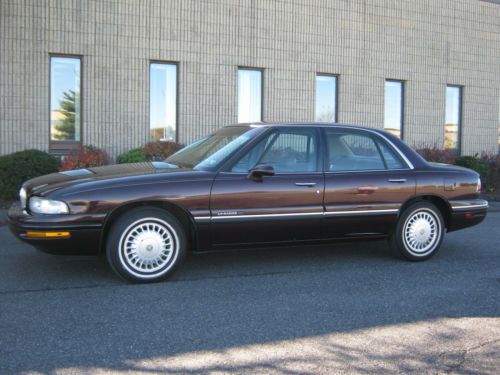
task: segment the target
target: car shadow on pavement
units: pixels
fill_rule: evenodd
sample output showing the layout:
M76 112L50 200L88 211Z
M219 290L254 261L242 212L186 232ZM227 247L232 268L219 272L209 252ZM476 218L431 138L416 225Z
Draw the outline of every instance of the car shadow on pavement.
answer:
M484 335L497 335L500 311L499 256L491 238L500 219L497 215L475 229L449 234L439 255L430 261L419 263L404 262L389 255L385 242L361 242L312 247L290 247L205 254L189 256L181 269L168 282L146 285L130 285L112 275L103 259L55 257L39 253L21 244L0 227L1 253L0 274L0 373L29 372L84 372L105 371L114 372L141 371L145 373L187 373L240 372L315 373L334 368L340 371L360 371L367 368L362 361L369 360L375 364L371 372L403 372L429 369L438 362L445 371L456 369L456 365L469 363L462 349L481 351L484 364L491 365L493 348L487 345ZM474 331L471 327L482 327L484 336Z

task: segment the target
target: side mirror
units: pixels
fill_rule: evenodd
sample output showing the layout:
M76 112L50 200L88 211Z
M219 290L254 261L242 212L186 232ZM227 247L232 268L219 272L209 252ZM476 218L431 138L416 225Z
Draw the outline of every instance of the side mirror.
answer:
M247 176L248 179L256 181L261 182L263 176L274 176L275 174L274 168L270 165L264 164L260 164L249 170L249 172Z

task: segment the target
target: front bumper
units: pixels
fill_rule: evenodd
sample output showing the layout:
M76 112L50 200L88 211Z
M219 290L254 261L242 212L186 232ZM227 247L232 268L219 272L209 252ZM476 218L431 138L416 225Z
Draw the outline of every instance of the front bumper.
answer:
M486 200L478 199L474 199L470 200L450 201L451 209L451 215L448 227L448 231L452 231L476 225L483 221L487 215L488 207L488 203Z
M8 211L8 218L9 228L16 237L40 250L51 254L66 255L95 255L100 252L101 246L102 231L105 214L51 215L31 215L22 209L19 203L14 203ZM27 237L27 233L32 231L37 232L69 232L69 237L65 238L31 238Z

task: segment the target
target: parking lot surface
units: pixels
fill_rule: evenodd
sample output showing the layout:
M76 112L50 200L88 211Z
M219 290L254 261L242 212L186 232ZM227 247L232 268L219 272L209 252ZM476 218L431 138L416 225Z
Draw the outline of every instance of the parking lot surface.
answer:
M385 242L363 242L313 247L293 247L190 256L182 268L170 281L152 285L130 285L114 276L102 258L77 258L52 256L40 253L16 240L5 226L0 226L0 374L23 373L69 374L74 373L203 373L277 373L281 374L352 373L497 373L500 368L500 212L491 212L484 223L465 230L448 234L440 252L430 261L419 263L401 261L389 255Z

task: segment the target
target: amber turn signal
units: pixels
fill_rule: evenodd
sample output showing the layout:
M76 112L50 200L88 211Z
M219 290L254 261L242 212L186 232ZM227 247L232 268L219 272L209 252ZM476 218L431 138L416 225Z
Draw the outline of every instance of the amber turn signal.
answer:
M70 232L49 232L33 231L29 231L27 232L26 233L26 237L31 238L69 238L70 236Z

